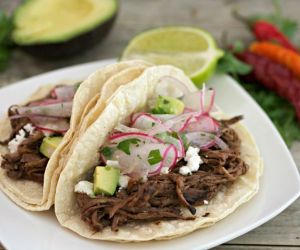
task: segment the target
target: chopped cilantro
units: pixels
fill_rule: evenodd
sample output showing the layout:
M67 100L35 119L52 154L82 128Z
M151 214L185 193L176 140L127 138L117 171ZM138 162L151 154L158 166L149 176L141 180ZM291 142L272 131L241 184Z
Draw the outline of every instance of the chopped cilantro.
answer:
M189 145L186 135L183 133L184 134L180 134L180 136L184 145L185 150L186 149L190 146Z
M150 165L153 165L159 163L162 159L162 157L159 150L157 149L155 150L151 150L148 156L148 161Z
M130 144L139 144L137 143L141 141L140 140L136 138L131 138L133 139L128 139L123 141L118 144L117 148L124 152L125 153L129 155L130 155Z
M100 152L101 154L107 158L110 158L111 157L113 152L111 148L107 147L105 147L101 149Z

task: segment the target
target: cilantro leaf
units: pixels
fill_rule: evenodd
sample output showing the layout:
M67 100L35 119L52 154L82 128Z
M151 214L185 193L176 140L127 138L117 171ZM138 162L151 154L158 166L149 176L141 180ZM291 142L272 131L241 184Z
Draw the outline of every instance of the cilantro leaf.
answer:
M217 71L220 73L228 73L234 75L245 75L251 72L252 69L251 66L241 61L234 56L231 52L227 51L226 51L224 55L220 60L218 64Z
M101 149L100 152L101 154L107 158L110 158L112 156L113 152L113 150L112 149L108 147L105 147Z
M189 145L188 140L185 134L182 133L180 136L181 138L185 149L188 149Z
M137 143L141 141L140 140L135 138L131 138L133 139L128 139L123 141L118 144L117 148L124 152L125 153L129 155L130 155L130 144L139 144Z
M151 150L148 156L148 161L150 165L153 165L158 163L163 159L161 155L159 150L157 149L155 150Z
M248 92L258 103L264 110L268 115L273 122L276 127L286 143L290 147L293 141L300 140L300 126L297 120L295 111L291 104L286 100L282 98L275 93L271 92L263 86L253 83L240 83Z

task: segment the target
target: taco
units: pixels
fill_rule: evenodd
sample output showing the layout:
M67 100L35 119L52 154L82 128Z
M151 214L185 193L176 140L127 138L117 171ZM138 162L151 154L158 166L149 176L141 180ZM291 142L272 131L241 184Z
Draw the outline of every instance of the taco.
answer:
M130 82L141 74L148 65L140 61L130 61L109 65L101 69L89 76L86 80L81 83L73 83L44 86L31 96L24 104L11 106L8 110L8 116L0 122L1 157L0 180L0 189L17 204L26 209L36 211L46 210L50 208L54 201L55 190L57 181L64 164L64 157L66 157L71 146L80 136L78 127L87 127L88 123L84 123L84 119L90 112L94 114L99 114L105 105L105 101L109 96L106 90L102 97L102 88L106 89L108 85L112 90L116 90L120 85ZM91 122L92 117L88 117Z
M58 181L55 203L55 213L61 225L87 238L93 239L124 242L168 239L186 234L200 228L209 226L233 212L239 206L253 197L258 190L262 166L258 150L253 139L241 122L241 116L228 119L214 105L215 93L213 89L197 90L181 70L171 66L155 66L147 69L138 77L130 83L121 87L110 97L109 102L101 114L77 142Z

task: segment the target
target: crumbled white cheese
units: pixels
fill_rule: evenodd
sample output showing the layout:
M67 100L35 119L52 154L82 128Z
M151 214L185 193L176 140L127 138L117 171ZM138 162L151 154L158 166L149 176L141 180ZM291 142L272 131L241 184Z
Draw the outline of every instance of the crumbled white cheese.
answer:
M181 168L180 166L179 173L182 175L190 175L191 174L191 170L186 166L182 166Z
M75 192L80 193L84 193L91 197L95 196L94 195L93 188L93 183L92 183L88 181L82 181L78 182L75 186Z
M201 158L198 153L199 153L199 148L198 148L190 146L189 147L186 153L185 160L187 161L187 165L185 166L183 166L179 169L179 173L183 175L191 174L193 172L197 171L199 168L200 164L204 163L203 162Z
M206 206L208 203L208 202L209 201L205 200L203 201Z
M23 128L24 130L30 134L32 134L34 132L35 128L36 127L33 127L31 123L26 124Z
M194 156L197 156L200 150L200 149L195 147L189 146L187 151L186 153L185 160L188 161L189 159L190 158Z
M125 188L129 185L128 184L130 177L125 175L120 175L119 179L119 183L118 183L121 188Z
M18 147L24 140L26 136L26 134L24 130L22 129L20 129L18 133L19 134L16 134L15 138L12 139L8 144L8 148L10 153L15 153L17 151Z
M120 166L118 161L111 160L107 160L106 165L111 167L115 167L118 168Z
M169 168L167 167L163 167L160 172L162 174L168 174L169 172Z
M17 151L19 145L23 142L26 137L26 131L28 134L32 134L35 128L31 125L33 124L27 123L23 128L19 130L18 134L16 134L15 138L12 139L8 144L8 148L10 153L13 153Z
M190 172L194 172L198 170L200 165L202 162L201 158L198 154L197 156L190 157L187 162L187 167L192 171Z

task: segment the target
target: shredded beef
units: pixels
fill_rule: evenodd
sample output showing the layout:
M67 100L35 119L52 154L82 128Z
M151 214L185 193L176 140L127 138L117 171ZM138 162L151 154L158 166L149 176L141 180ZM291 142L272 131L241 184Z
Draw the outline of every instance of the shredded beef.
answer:
M240 140L237 134L234 129L233 129L229 126L231 125L238 122L244 118L241 116L237 116L227 120L221 120L220 122L222 126L221 129L221 138L229 147L230 148L235 150L239 150L240 146Z
M222 187L231 185L238 177L246 173L248 169L248 165L240 158L239 147L240 149L240 139L234 130L228 127L242 118L235 118L225 121L221 121L222 127L222 138L229 146L228 150L213 149L199 153L204 163L200 165L199 170L190 175L186 176L180 175L178 171L180 167L187 163L183 160L179 161L174 169L171 173L149 177L145 183L135 180L130 180L127 188L119 190L114 196L105 196L99 195L94 198L82 193L76 193L77 202L81 212L81 217L94 231L100 231L109 226L111 227L112 231L117 231L120 226L133 222L137 223L154 222L158 222L164 220L172 220L176 219L187 220L193 219L196 212L195 206L203 205L204 203L213 199ZM182 207L187 208L192 215L188 216L182 214ZM202 216L208 216L208 213Z
M14 138L17 133L18 135L19 130L31 121L30 120L28 117L19 117L21 118L11 119L10 118L10 122L12 130L11 133L7 139L3 141L0 141L0 145L7 145L10 140ZM15 106L11 106L8 110L8 117L16 115L18 115L18 114L15 108L17 107Z
M13 153L8 153L3 155L3 159L1 165L2 168L5 169L8 176L13 179L26 179L41 183L43 183L45 168L49 159L39 153L39 148L41 144L44 137L43 133L36 130L30 135L26 132L26 137L18 147L17 151ZM30 122L29 118L23 117L19 118L13 119L10 120L12 131L7 141L2 142L2 144L6 144L18 134L20 129ZM14 106L11 106L8 111L8 116L18 115L16 110L15 110Z
M43 133L39 131L34 131L33 133L23 140L23 141L18 147L17 151L14 153L8 153L3 156L3 160L1 166L1 167L7 171L7 175L11 178L16 179L26 179L41 183L43 183L45 169L48 161L48 158L39 153L39 148L42 141L44 137Z

